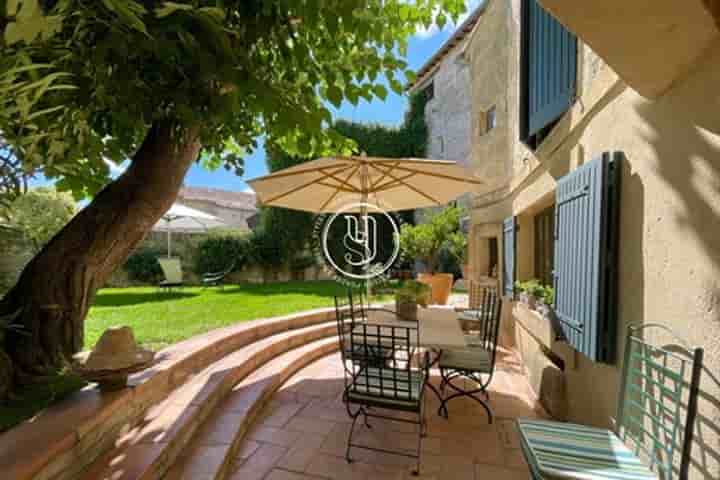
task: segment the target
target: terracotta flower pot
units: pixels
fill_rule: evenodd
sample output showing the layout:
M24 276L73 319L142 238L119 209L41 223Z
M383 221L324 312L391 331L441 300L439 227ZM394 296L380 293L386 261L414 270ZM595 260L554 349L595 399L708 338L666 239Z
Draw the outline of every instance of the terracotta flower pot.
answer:
M431 289L431 296L433 304L443 305L447 304L451 291L453 283L453 275L445 273L427 274L429 273L418 274L418 281L429 285Z

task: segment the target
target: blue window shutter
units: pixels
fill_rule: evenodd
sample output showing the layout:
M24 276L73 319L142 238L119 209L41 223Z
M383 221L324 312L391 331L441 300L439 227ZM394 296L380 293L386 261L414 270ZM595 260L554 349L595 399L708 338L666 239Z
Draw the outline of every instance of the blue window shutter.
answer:
M566 29L535 0L524 0L524 26L526 39L524 43L523 61L524 66L526 117L523 137L526 139L534 135L560 117L572 105L576 88L577 44L576 37Z
M565 338L573 347L593 360L610 363L614 361L616 325L616 272L618 223L620 154L611 155L607 153L562 178L557 182L555 214L555 258L554 262L555 312Z
M517 230L516 217L509 217L503 221L503 291L506 296L512 296L514 293L514 289L516 265L515 259L516 247L516 232Z

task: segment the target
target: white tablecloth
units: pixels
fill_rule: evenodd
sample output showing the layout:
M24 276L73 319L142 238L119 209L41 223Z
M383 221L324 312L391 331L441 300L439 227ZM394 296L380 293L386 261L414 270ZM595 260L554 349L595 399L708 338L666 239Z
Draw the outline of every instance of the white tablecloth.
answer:
M424 347L432 348L455 347L466 347L465 337L460 327L457 314L453 308L434 307L424 308L418 307L418 322L420 345ZM369 310L368 315L368 323L392 326L414 326L415 322L399 321L393 312L380 310Z

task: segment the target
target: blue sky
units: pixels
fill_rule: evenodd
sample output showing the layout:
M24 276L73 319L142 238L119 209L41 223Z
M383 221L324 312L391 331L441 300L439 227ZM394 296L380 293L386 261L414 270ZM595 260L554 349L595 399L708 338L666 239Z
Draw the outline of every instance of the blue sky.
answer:
M185 181L186 185L211 187L237 191L249 190L244 180L253 178L267 173L265 162L265 151L261 148L245 159L245 173L241 179L233 173L221 169L212 172L204 169L198 165L194 165L189 172ZM362 100L355 106L347 102L342 105L340 109L333 109L335 117L360 122L372 122L390 125L399 125L403 118L407 105L407 98L391 92L385 101L376 100L369 102ZM448 28L441 31L436 29L414 36L409 43L407 60L411 69L418 70L429 57L437 51L452 33L452 29Z
M265 152L263 148L259 148L245 159L245 174L240 177L221 168L215 171L209 171L196 164L192 166L185 180L185 185L209 187L237 191L250 191L245 180L260 176L267 173L265 162ZM332 109L335 117L360 122L373 122L396 126L402 121L407 105L407 98L390 92L385 101L375 100L369 103L363 100L356 106L346 102L338 109ZM455 29L455 25L449 23L441 30L434 26L429 29L421 31L410 39L407 60L409 67L417 71L442 45L449 37ZM467 15L479 5L483 0L466 0L467 12L459 21L461 23ZM49 182L41 176L30 183L34 185L46 184ZM123 170L114 165L110 165L114 175L118 175Z

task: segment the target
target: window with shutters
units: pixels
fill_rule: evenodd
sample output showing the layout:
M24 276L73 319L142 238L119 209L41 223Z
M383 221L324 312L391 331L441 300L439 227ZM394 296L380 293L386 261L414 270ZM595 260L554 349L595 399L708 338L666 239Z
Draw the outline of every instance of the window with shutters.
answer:
M577 39L535 0L523 0L522 8L521 51L521 100L520 125L521 139L532 148L537 147L547 135L557 121L570 107L575 97L577 58Z
M555 252L554 265L555 313L565 338L573 347L595 361L610 363L614 361L616 346L616 286L619 203L619 175L621 154L604 154L599 158L582 166L557 182L555 213Z
M535 276L543 285L552 286L553 282L552 272L554 267L554 226L555 208L552 206L538 213L534 218L534 245L535 249L534 260L534 264Z
M514 288L516 268L516 263L515 259L516 251L516 236L517 226L516 217L510 217L504 220L503 227L503 291L506 296L514 296Z

